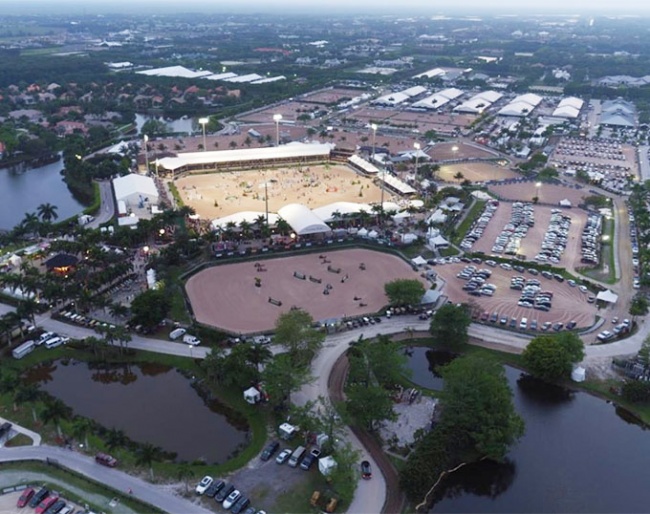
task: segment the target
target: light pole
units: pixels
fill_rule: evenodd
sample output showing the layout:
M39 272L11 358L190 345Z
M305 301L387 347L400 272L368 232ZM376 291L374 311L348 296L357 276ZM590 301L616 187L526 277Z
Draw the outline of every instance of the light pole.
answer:
M282 119L282 114L274 114L273 117L273 121L275 122L276 126L276 146L279 146L280 141L279 124Z
M373 132L372 143L372 160L374 164L375 156L375 148L376 132L378 127L377 125L373 123L373 124L369 125Z
M201 126L202 126L203 142L203 151L207 151L206 138L206 126L209 122L209 118L205 117L201 118L200 117L198 121Z
M540 189L542 185L542 183L540 182L536 182L535 187L536 185L536 194L537 202L535 203L539 202L539 195Z
M421 147L420 143L415 141L413 145L416 152L415 171L415 179L417 182L417 178L419 166L418 167L419 161L419 155Z
M149 171L149 167L148 150L148 144L149 138L147 134L145 134L144 137L144 148L145 156L146 172L148 175Z

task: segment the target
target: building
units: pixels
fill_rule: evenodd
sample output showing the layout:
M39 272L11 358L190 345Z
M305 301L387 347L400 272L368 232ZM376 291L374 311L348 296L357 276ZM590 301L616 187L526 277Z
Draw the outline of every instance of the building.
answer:
M131 174L117 178L113 180L113 187L116 201L118 208L118 215L122 218L127 216L146 217L150 214L153 207L157 207L159 200L159 194L154 181L151 177L137 174ZM132 223L119 223L122 224L133 224L138 222L132 219Z

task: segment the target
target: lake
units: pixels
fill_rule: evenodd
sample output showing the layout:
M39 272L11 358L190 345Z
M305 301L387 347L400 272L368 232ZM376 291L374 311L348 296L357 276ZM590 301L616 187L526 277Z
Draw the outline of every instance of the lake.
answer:
M64 182L60 172L63 168L63 159L56 162L40 167L18 172L5 168L0 170L0 229L9 230L22 221L27 212L36 212L38 206L44 203L49 203L58 207L58 221L81 213L84 206L75 200Z
M516 409L525 420L527 433L511 450L505 463L484 462L468 466L443 483L431 512L459 513L472 512L500 513L517 512L570 513L649 512L650 489L647 485L647 471L650 467L650 432L631 421L630 416L607 402L588 394L545 384L515 369L506 367L506 375L513 392ZM425 361L413 367L413 382L426 383L427 363L435 358L425 358L427 349L415 348L409 362Z
M191 461L202 459L209 463L224 463L237 448L247 443L249 433L246 421L240 414L216 401L205 402L191 384L190 380L177 371L165 366L152 364L111 366L95 365L73 360L61 360L51 363L43 363L29 370L26 379L39 385L42 390L59 399L72 408L74 413L95 420L104 427L121 429L132 440L143 443L148 442L168 452L175 452L179 461Z

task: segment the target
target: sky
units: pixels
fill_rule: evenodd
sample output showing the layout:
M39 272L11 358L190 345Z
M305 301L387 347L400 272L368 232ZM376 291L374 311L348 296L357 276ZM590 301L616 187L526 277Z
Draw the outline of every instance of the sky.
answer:
M225 11L247 13L245 12L312 13L318 11L383 13L392 12L406 14L438 14L457 13L462 11L480 14L492 12L505 13L515 13L546 12L592 14L603 12L614 14L650 14L650 3L646 0L618 0L614 2L602 0L463 0L459 2L451 0L387 0L378 2L377 0L328 0L324 2L316 2L308 0L185 0L180 2L175 0L22 0L15 2L9 0L0 0L0 10L6 14L27 13L82 13L86 14L126 12L130 13L143 12L161 13L202 11L209 12Z

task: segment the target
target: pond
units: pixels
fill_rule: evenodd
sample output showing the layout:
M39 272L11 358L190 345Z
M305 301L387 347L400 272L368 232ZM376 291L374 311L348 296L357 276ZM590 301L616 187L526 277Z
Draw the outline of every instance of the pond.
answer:
M63 159L37 168L25 168L20 170L4 168L0 170L0 229L9 230L21 222L27 212L36 212L39 205L49 203L58 207L57 212L59 221L78 214L83 210L83 206L75 200L64 181L61 172L63 168Z
M465 467L443 483L431 512L459 513L464 512L555 512L559 513L578 512L648 512L650 503L650 489L647 485L646 473L650 466L650 433L632 421L629 415L605 401L585 393L572 391L543 383L513 368L506 367L506 375L513 392L516 409L525 420L527 433L511 450L505 463L484 462ZM414 366L413 381L419 372Z
M241 415L215 400L205 401L192 386L190 380L174 369L164 366L151 364L106 366L71 360L59 360L49 363L44 363L30 369L26 375L27 381L38 384L42 390L59 399L72 408L74 413L94 420L105 427L121 429L131 440L142 443L148 442L168 452L176 452L178 461L191 461L202 459L209 463L224 463L237 448L247 443L249 433L246 421Z

